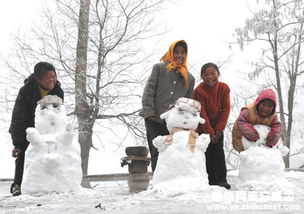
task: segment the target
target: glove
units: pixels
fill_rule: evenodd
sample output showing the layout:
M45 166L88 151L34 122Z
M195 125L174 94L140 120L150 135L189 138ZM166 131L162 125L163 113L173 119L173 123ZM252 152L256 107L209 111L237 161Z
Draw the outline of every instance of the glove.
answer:
M15 147L12 151L12 157L16 158L20 155L21 151L21 149Z

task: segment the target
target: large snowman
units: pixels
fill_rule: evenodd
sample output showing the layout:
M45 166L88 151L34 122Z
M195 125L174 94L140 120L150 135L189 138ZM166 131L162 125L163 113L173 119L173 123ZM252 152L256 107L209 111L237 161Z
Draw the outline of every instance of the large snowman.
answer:
M170 135L164 136L159 136L153 140L153 144L158 149L159 153L157 165L153 175L152 188L157 191L175 191L184 192L205 190L209 188L208 181L205 165L205 157L204 153L209 143L209 139L208 135L203 134L199 136L194 130L196 129L199 123L204 123L204 119L200 117L200 103L194 100L182 97L177 100L174 106L160 116L163 119L165 119Z
M259 134L260 138L255 142L248 141L245 137L242 137L242 142L245 150L240 153L240 158L239 177L236 184L236 188L244 190L265 191L285 191L289 192L292 188L290 184L284 175L285 164L284 164L282 156L285 156L288 152L288 148L281 145L277 145L271 148L266 145L266 140L270 127L263 125L253 125Z
M79 191L82 177L81 166L81 160L79 151L79 147L73 144L73 128L71 124L67 122L66 111L61 98L55 95L47 95L38 102L35 113L35 128L31 127L26 130L27 135L27 139L30 143L25 155L25 164L22 191L29 194L35 193L42 194L52 192L64 192Z

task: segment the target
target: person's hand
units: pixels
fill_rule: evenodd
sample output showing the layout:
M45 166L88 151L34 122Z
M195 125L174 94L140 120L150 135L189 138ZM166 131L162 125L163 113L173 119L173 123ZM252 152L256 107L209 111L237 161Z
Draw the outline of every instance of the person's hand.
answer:
M219 130L215 130L215 134L211 136L210 134L210 139L211 143L217 143L220 138L222 137L223 133L223 132Z
M266 140L266 144L268 147L272 147L275 146L274 139L274 137L267 137Z
M217 143L217 140L216 135L212 135L212 137L210 134L210 143L215 144L213 143Z
M279 135L274 133L269 133L266 139L266 144L267 146L272 147L276 145L278 141L279 137Z
M154 120L152 121L156 120L156 117L155 116L151 116L146 119L150 120Z
M219 130L216 130L215 135L217 139L217 141L223 136L223 132Z
M20 155L21 151L21 149L15 147L12 151L12 157L16 158Z
M256 134L256 137L252 139L249 140L255 142L260 139L259 133L257 136Z

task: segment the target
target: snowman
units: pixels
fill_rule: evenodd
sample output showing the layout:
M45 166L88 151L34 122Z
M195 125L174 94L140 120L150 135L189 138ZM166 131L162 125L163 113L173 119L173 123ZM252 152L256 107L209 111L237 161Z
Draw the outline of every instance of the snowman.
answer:
M266 145L266 140L270 127L263 125L253 125L259 134L260 138L255 142L248 141L245 137L242 137L242 143L244 147L244 151L240 153L240 158L239 177L236 183L236 188L238 189L260 191L285 191L289 192L292 188L290 184L284 175L285 165L282 156L286 156L289 151L287 147L281 145L281 143L271 148Z
M159 153L157 165L153 175L152 188L157 191L186 192L193 191L205 190L209 187L208 182L208 178L205 166L205 157L204 153L208 147L209 141L209 136L205 134L199 136L194 130L196 129L199 123L205 123L204 119L200 117L200 103L192 99L183 97L178 99L174 105L167 111L161 115L160 114L161 119L165 119L170 135L156 137L153 141L154 146L158 149Z
M67 123L66 111L62 99L55 95L47 95L38 102L35 113L35 128L31 127L26 130L26 138L30 143L25 155L25 164L22 191L29 194L36 193L40 194L52 192L69 192L79 190L82 177L81 166L81 161L79 149L73 143L73 136L74 136L72 124Z

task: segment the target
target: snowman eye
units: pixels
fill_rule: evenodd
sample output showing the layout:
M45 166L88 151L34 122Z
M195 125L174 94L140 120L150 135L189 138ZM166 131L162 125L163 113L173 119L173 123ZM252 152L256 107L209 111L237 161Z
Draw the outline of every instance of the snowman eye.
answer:
M184 111L180 108L177 109L179 114L184 114Z
M60 105L54 103L52 104L53 108L58 108L59 106Z
M46 106L45 105L41 105L40 108L42 110L46 109Z

